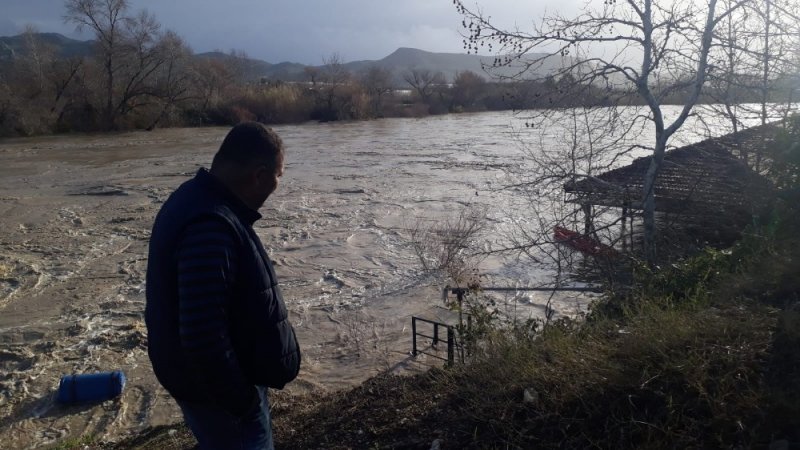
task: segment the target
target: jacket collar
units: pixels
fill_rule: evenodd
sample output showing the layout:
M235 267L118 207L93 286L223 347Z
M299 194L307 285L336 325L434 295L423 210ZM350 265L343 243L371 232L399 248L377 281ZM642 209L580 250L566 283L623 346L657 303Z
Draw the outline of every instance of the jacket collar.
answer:
M204 168L200 168L196 174L195 179L200 185L205 187L220 195L225 202L240 219L249 225L262 218L262 215L257 211L249 207L217 178Z

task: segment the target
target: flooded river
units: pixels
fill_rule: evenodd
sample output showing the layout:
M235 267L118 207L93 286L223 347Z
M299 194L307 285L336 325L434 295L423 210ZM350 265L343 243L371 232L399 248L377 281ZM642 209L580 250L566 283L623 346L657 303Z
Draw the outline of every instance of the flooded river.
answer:
M0 448L38 447L70 437L90 434L111 441L147 427L180 421L179 410L153 377L146 353L146 332L143 321L146 251L152 219L169 193L203 166L207 167L227 128L161 130L118 134L59 136L0 141L0 433ZM417 314L437 315L442 307L440 287L422 272L410 245L408 227L421 220L451 218L467 206L486 211L490 236L502 232L514 193L496 189L505 184L506 168L523 163L517 133L525 129L524 120L506 112L348 123L312 124L276 127L287 147L286 172L278 192L269 199L255 228L276 263L276 270L305 355L300 376L289 390L332 390L354 385L382 370L418 370L426 365L410 360L410 316ZM120 369L126 373L129 382L120 398L97 405L63 407L53 400L60 375ZM547 280L549 273L520 261L491 258L482 269L489 283L537 284ZM565 297L556 303L558 313L570 314L586 306L587 298ZM532 310L542 309L546 296L524 298Z

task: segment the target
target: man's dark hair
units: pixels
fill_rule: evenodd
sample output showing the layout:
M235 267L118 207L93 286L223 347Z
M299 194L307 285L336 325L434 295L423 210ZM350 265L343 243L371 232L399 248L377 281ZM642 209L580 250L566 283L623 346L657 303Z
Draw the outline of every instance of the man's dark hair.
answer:
M282 140L273 130L258 122L243 122L233 127L223 141L212 162L212 170L221 164L232 163L243 166L256 165L262 164L273 170L277 170L278 166L282 163L284 150Z

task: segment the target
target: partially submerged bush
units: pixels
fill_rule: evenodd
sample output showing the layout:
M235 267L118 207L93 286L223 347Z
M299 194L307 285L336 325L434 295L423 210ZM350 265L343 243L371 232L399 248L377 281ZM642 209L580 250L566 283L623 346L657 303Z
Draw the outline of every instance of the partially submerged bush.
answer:
M481 257L478 251L480 234L486 229L486 210L482 208L463 208L455 218L432 221L426 221L420 220L408 227L410 244L423 270L445 278L451 283L457 286L466 286L474 277L477 272Z

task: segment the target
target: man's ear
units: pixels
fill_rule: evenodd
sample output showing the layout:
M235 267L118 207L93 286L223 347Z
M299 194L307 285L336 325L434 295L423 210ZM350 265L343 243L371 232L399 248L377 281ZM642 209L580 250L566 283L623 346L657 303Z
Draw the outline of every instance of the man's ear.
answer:
M263 189L266 188L272 191L276 188L275 177L274 172L267 167L262 165L257 168L253 173L254 173L255 182L259 189Z
M261 176L263 175L262 170L263 172L263 166L251 166L246 169L246 178L248 183L252 186L257 185L260 181Z
M270 179L272 175L267 167L268 166L260 165L253 171L253 176L257 184L262 184L266 180Z

